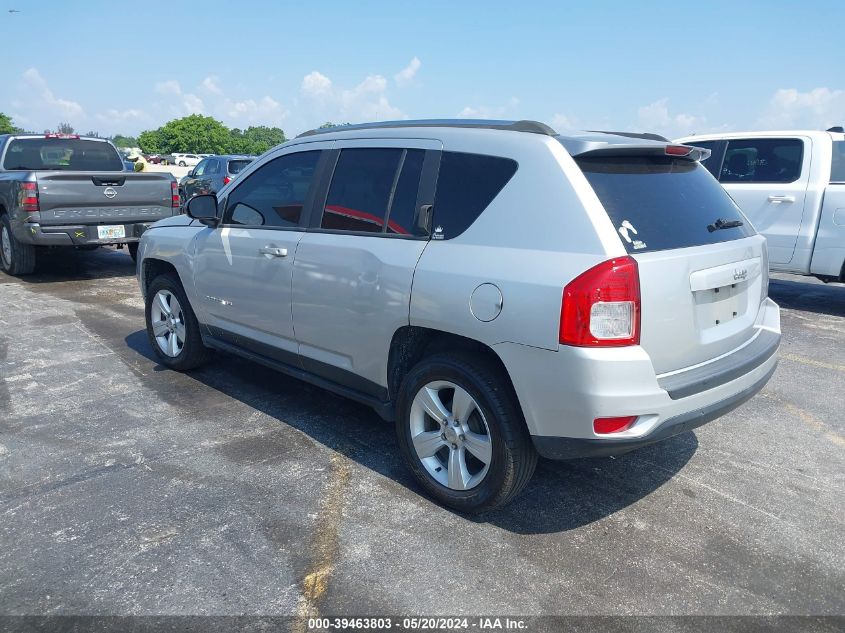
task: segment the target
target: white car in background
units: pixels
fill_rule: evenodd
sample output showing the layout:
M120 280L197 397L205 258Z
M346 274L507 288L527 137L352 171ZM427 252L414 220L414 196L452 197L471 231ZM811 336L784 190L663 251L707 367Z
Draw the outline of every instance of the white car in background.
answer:
M184 167L185 166L197 166L201 159L202 159L200 155L196 154L182 153L173 153L173 164Z

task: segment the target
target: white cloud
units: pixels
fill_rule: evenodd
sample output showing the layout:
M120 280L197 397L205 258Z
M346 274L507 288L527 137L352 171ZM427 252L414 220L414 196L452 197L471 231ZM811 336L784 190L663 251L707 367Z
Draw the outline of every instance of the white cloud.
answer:
M49 87L46 81L35 68L30 68L23 73L22 77L25 84L38 98L38 102L26 104L26 108L31 108L42 114L66 119L72 122L81 118L84 114L82 106L74 101L56 97Z
M168 95L177 95L181 94L181 88L179 82L175 80L169 80L157 83L156 83L154 88L156 93Z
M552 128L559 132L566 131L570 131L578 128L573 119L565 114L557 113L553 115L550 125Z
M328 77L315 70L304 77L302 81L301 90L303 94L314 97L323 97L331 95L332 91L332 82Z
M347 122L354 122L406 118L405 114L398 108L392 105L387 96L388 81L381 75L370 75L352 89L338 89L328 77L317 71L313 71L303 78L300 91L303 96L317 107L317 114L324 120ZM315 116L313 111L310 118Z
M807 92L801 92L795 89L779 89L772 96L763 115L757 122L757 126L763 128L792 128L823 129L845 123L845 90L820 87Z
M188 93L181 95L181 108L185 114L203 114L205 111L205 106L203 100L194 94Z
M248 99L239 101L225 100L217 109L226 120L230 121L233 125L243 127L251 125L278 125L288 116L288 112L283 108L281 104L268 95L258 100Z
M484 105L472 106L465 106L457 115L458 118L481 119L502 119L513 118L520 102L518 98L512 97L507 104L499 106L488 106Z
M219 78L213 75L205 78L202 82L201 86L204 91L210 94L214 94L219 95L223 93L219 85Z
M414 78L421 66L421 62L418 57L414 56L406 67L396 74L394 77L395 82L400 86L404 86L412 82Z
M124 110L110 109L99 113L95 116L99 122L109 125L111 129L119 128L126 125L134 126L151 123L152 119L149 114L139 109L132 108Z
M696 132L701 132L706 119L687 113L680 113L674 114L670 113L668 105L668 98L663 98L638 109L637 125L644 131L660 133L670 138L690 134Z

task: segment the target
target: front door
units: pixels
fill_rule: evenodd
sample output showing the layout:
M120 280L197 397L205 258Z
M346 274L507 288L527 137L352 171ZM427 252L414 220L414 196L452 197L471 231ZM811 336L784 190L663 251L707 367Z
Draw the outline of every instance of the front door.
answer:
M306 151L290 151L270 157L243 177L226 198L221 226L201 232L196 242L194 275L197 299L202 309L197 311L198 317L216 337L285 362L297 363L297 350L291 314L291 279L297 246L303 236L315 187L317 171L323 151L310 148Z
M771 138L729 139L721 170L719 180L757 230L766 237L770 263L787 264L792 261L803 216L805 200L809 179L811 151L811 138Z

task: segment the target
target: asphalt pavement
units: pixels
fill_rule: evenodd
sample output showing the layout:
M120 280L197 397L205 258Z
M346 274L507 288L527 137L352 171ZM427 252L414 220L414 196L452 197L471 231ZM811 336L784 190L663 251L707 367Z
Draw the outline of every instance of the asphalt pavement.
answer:
M572 614L845 615L845 421L845 286L779 274L769 292L784 310L780 367L767 387L749 403L705 427L622 457L541 463L526 491L509 507L472 519L439 507L422 495L399 458L392 427L367 408L298 381L222 354L208 367L182 375L157 364L144 332L143 307L127 251L103 248L93 252L56 253L41 261L36 275L18 279L0 275L0 614Z

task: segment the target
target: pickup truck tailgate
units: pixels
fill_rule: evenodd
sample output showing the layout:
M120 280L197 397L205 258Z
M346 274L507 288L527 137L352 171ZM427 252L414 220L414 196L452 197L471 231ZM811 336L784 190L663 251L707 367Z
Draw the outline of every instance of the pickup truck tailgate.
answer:
M173 215L177 210L172 207L171 175L164 173L97 172L78 172L57 171L53 172L37 172L40 225L92 224L152 221Z

